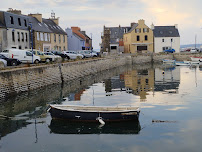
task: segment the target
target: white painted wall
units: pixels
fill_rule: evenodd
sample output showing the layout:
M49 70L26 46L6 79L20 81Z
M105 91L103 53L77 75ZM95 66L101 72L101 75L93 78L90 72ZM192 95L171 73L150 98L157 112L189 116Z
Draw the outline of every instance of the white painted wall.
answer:
M8 44L7 42L8 45L5 47L9 48L16 47L18 50L20 45L21 47L21 49L25 49L25 48L29 49L30 47L29 37L29 33L28 30L24 30L9 28L7 28L7 40ZM15 43L12 39L12 32L14 29L15 37ZM18 33L17 35L18 31L20 34L20 41L18 41ZM20 33L24 33L24 41L22 41L22 34ZM26 42L26 37L25 33L27 33L27 40Z
M163 52L163 47L171 47L171 39L173 39L172 46L173 50L174 48L177 54L178 53L180 52L180 37L155 37L154 40L154 52L156 53ZM161 40L164 39L164 42Z

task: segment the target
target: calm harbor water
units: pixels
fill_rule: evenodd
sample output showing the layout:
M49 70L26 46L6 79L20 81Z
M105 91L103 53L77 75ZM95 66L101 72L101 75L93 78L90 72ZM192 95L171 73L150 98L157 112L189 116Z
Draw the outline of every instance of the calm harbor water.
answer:
M154 152L158 151L171 152L169 151L197 152L201 151L202 147L201 141L202 137L202 91L202 70L198 67L194 68L186 67L169 67L165 66L159 67L123 67L103 72L103 73L86 77L67 84L52 86L16 96L0 102L0 152L11 152L15 151L22 152L61 152L65 151L72 152L84 151L88 152L103 151L118 152L116 151L139 152ZM49 103L79 105L112 106L138 106L141 110L139 122L107 123L103 127L98 123L76 123L56 120L52 120L50 114L46 112ZM1 116L7 116L11 119L5 119Z

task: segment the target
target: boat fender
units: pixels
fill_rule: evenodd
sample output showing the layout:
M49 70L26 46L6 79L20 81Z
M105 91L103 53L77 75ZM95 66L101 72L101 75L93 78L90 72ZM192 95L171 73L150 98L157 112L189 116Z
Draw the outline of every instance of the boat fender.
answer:
M49 112L51 108L51 107L46 111Z
M165 73L165 71L162 71L163 76Z
M95 120L97 120L101 123L99 124L105 125L105 123L102 118L103 117L99 117Z

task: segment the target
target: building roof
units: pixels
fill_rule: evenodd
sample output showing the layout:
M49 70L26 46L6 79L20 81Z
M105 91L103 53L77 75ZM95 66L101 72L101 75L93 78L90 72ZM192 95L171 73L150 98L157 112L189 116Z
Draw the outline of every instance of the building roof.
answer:
M87 38L91 40L91 39L88 35L87 36L85 31L84 31L78 31L85 36Z
M1 21L0 22L0 27L6 27Z
M42 19L43 23L44 24L46 24L44 25L50 29L48 30L50 30L54 33L58 34L62 34L67 35L67 33L58 25L52 20L50 19Z
M154 37L180 37L178 29L174 26L154 26L154 31L153 29L154 34Z
M135 28L136 30L136 28L138 25L138 23L135 23L132 27L128 32L129 33L133 31Z
M6 23L4 23L7 28L12 28L24 30L28 30L28 26L29 20L28 16L24 15L20 15L8 12L0 11L3 12L4 18L4 22ZM13 22L12 24L11 22L11 17ZM22 25L19 25L19 21L20 23Z
M29 16L29 21L32 25L32 29L35 31L42 32L52 33L52 32L45 24L40 22L34 17Z
M80 40L83 41L85 41L85 40L75 33L72 34Z
M120 27L107 27L105 28L110 30L110 43L113 44L119 44L119 40L123 38L123 34L130 30L131 27L122 27L118 26Z

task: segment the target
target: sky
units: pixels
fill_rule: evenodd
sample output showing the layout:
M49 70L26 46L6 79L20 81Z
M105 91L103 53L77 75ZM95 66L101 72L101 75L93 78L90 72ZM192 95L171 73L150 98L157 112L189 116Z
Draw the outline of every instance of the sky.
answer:
M99 49L99 43L101 43L101 34L103 31L103 26L111 27L126 26L130 26L130 22L138 22L139 19L144 19L146 24L146 25L150 27L152 23L156 26L164 26L178 24L179 31L181 39L181 45L188 44L195 44L195 36L196 38L196 43L202 44L202 0L135 0L70 0L11 0L1 1L0 10L6 11L10 8L21 10L22 14L26 15L30 13L41 13L44 18L51 18L51 13L53 10L57 18L59 16L59 25L64 29L69 28L73 26L78 26L82 30L86 31L87 35L92 36L94 49Z

